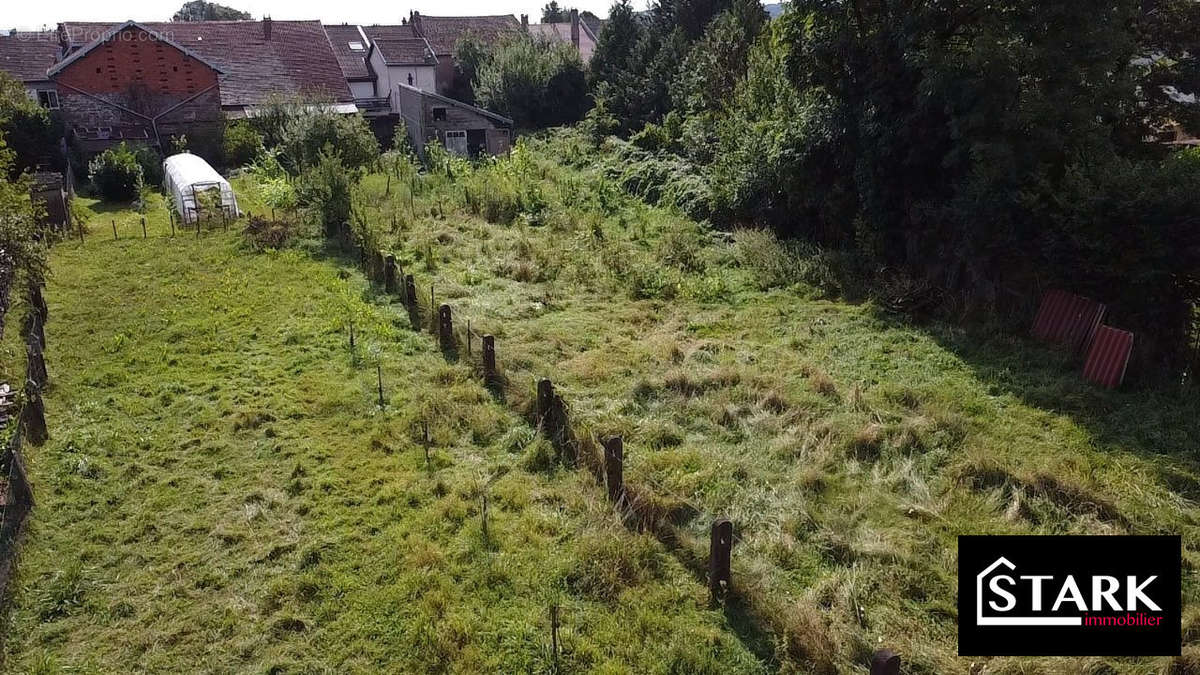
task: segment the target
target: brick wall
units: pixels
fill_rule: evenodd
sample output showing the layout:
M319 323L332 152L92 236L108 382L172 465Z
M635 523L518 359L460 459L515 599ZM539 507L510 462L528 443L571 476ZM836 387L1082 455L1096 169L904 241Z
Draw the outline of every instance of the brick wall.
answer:
M122 31L58 73L55 78L58 83L91 93L120 95L131 89L143 89L156 95L181 97L185 98L217 83L217 74L211 67L153 36L144 30L130 27Z
M165 142L171 136L186 135L191 138L219 136L223 121L217 72L201 61L160 40L145 30L132 27L122 31L55 74L54 78L59 90L63 117L69 128L101 127L145 129L148 143ZM98 142L88 144L88 151L95 151L109 144Z

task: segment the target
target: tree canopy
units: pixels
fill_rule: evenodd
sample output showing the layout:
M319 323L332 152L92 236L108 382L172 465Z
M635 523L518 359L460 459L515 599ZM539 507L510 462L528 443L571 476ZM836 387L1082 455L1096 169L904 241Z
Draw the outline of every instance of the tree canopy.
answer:
M1176 130L1200 134L1200 4L1186 0L1121 0L1098 7L1072 0L956 0L942 3L874 3L797 0L769 25L755 0L660 0L645 14L635 14L628 0L617 1L600 36L589 74L596 105L588 121L598 136L616 133L660 154L645 161L691 162L710 188L696 215L728 223L757 222L824 245L852 250L882 277L904 275L957 311L1024 312L1048 283L1104 298L1122 322L1154 327L1141 346L1166 361L1178 356L1190 329L1190 307L1200 299L1200 232L1192 225L1200 182L1200 154L1172 151L1158 140Z
M173 15L172 21L188 22L196 21L231 20L251 20L253 16L249 13L216 3L203 0L189 0Z

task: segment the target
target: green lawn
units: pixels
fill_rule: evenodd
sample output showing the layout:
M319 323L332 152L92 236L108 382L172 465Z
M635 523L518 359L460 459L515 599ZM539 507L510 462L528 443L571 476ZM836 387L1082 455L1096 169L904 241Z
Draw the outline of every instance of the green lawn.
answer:
M307 240L282 253L250 254L231 232L169 234L158 204L145 242L135 213L96 213L86 243L64 242L53 250L48 359L54 384L46 399L53 439L29 457L39 501L29 532L5 648L14 669L281 670L521 672L550 670L548 607L563 605L563 670L627 672L865 672L871 651L885 646L903 654L907 672L1046 672L1152 673L1200 668L1200 592L1193 575L1200 551L1200 470L1194 456L1200 425L1195 393L1165 388L1104 392L1082 382L1073 359L1009 332L908 323L830 290L844 284L833 256L796 252L756 232L727 235L625 196L580 145L562 137L499 161L408 179L371 174L356 197L356 212L383 249L393 251L421 291L453 306L456 322L495 336L508 397L497 400L480 387L470 359L443 356L427 332L413 332L401 307L362 280L353 260ZM1181 659L962 659L956 656L956 535L985 533L1170 533L1184 536L1185 656ZM552 377L581 436L624 435L628 482L691 507L669 544L624 528L587 472L546 466L547 448L522 415L539 377ZM733 608L709 609L703 576L708 526L722 514L736 522ZM235 181L244 209L266 212L252 177ZM375 365L382 364L388 405L377 407ZM418 429L428 422L434 445L427 468ZM483 537L479 508L489 494L489 537ZM360 340L353 353L345 337L352 318Z
M234 672L481 672L545 672L551 668L549 606L562 605L562 665L572 670L725 672L760 669L719 612L708 609L705 588L654 540L617 528L600 492L577 472L538 474L523 471L519 453L536 440L528 425L493 401L464 366L448 365L427 337L396 328L388 307L372 305L365 283L319 252L249 253L234 232L171 237L157 206L145 241L135 217L118 213L120 241L113 242L108 220L94 220L86 243L64 242L53 249L48 338L53 385L45 398L53 440L27 454L38 503L29 523L5 647L10 672ZM382 365L387 405L377 406L376 364ZM429 466L420 440L423 420L433 436ZM489 495L488 536L481 531L482 494ZM358 328L357 348L346 345L350 316Z

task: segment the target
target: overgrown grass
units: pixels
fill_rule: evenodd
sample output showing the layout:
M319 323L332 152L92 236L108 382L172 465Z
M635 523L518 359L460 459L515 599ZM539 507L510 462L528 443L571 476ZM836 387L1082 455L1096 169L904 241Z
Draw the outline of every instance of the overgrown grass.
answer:
M460 355L439 353L431 336L411 332L404 311L359 282L354 263L309 238L289 252L252 255L230 236L60 245L54 254L49 355L55 386L46 398L54 439L32 458L39 496L6 651L19 671L53 667L236 670L544 670L549 667L546 608L555 601L567 607L567 670L864 672L871 651L883 645L902 653L909 673L973 672L972 660L956 657L955 536L984 533L1177 533L1184 541L1184 656L1180 659L973 659L989 672L1190 672L1200 668L1194 571L1200 549L1195 393L1166 390L1099 391L1082 382L1072 359L1019 337L937 324L910 326L857 299L853 262L787 245L753 231L726 236L678 214L631 199L571 137L558 137L475 167L454 161L417 179L369 175L357 196L356 217L438 303L452 304L457 325L496 335L498 360L514 396L493 400ZM621 528L590 476L553 467L546 445L522 419L538 377L552 377L582 433L624 435L627 481L695 507L670 546ZM707 609L702 577L707 528L717 514L735 521L734 601L724 615ZM373 405L375 363L382 360L390 402L382 412ZM488 484L495 541L483 540L478 509ZM428 471L416 429L430 420L436 445ZM253 178L237 183L244 209L262 212ZM361 331L357 354L344 345L350 316Z
M1195 395L1166 389L1102 392L1081 381L1071 358L1011 334L972 332L951 325L912 326L891 317L870 302L848 303L834 298L856 297L851 261L785 246L753 232L727 237L681 215L627 198L599 168L589 168L575 139L559 137L518 149L512 157L425 176L413 191L385 193L385 176L369 176L359 198L359 212L408 271L479 332L495 334L502 368L518 390L532 390L535 378L551 377L569 403L573 420L598 435L624 434L629 479L697 506L680 559L699 556L710 519L725 514L736 522L735 583L768 620L775 668L823 671L860 670L880 644L901 652L912 672L967 672L971 661L956 657L955 536L982 533L1182 533L1189 571L1200 547L1194 442L1198 435ZM1052 672L1106 667L1119 672L1157 672L1171 660L991 660L991 671ZM1197 667L1196 614L1185 616L1185 667ZM1185 606L1198 599L1190 571L1184 582Z
M15 596L3 629L7 672L550 672L549 606L561 605L564 671L733 672L762 669L719 612L708 608L705 587L655 540L614 526L612 513L590 481L572 471L530 473L521 460L539 444L533 429L487 394L465 366L447 363L431 341L406 329L338 255L309 240L306 250L254 253L232 228L170 237L163 205L152 200L145 241L137 213L95 205L86 242L64 241L53 249L47 358L53 379L46 400L52 440L27 454L38 503L28 524ZM377 406L376 365L382 368L386 406ZM261 213L256 195L243 187L243 207ZM481 528L483 495L489 497L487 536ZM356 349L347 346L349 322L356 326ZM422 440L422 422L430 431L429 461ZM111 219L116 218L120 240L112 242Z

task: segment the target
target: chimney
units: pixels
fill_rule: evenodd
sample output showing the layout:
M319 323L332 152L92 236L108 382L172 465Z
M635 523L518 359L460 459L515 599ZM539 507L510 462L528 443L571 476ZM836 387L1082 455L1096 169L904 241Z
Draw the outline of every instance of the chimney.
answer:
M526 32L528 32L529 18L528 14L521 14L520 18L521 20L522 29Z
M272 31L272 19L267 15L262 21L264 39L270 42Z
M424 35L420 19L420 15L418 11L410 10L410 17L409 22L413 27L414 34L418 37L424 37Z
M571 27L571 42L578 51L580 44L580 19L578 9L572 9L570 13Z

